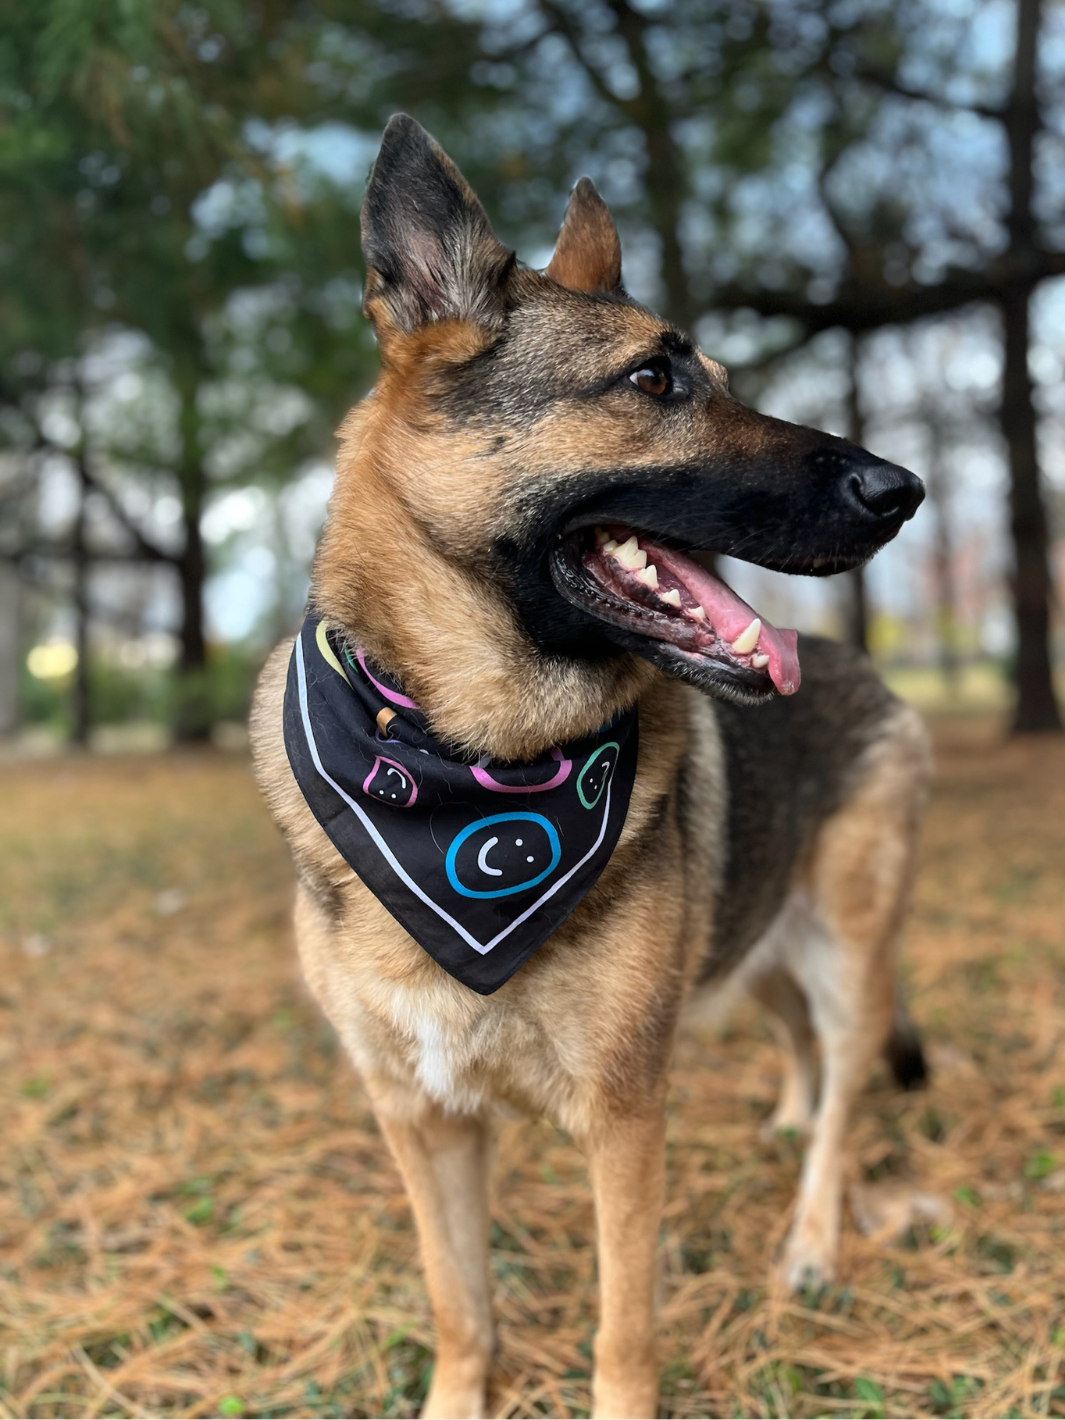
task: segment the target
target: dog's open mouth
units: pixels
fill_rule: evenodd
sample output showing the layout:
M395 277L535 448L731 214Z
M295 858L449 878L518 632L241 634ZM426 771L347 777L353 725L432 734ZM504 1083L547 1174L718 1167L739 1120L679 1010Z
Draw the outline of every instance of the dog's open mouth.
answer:
M740 691L758 697L775 691L789 696L799 689L800 679L796 631L775 629L718 579L689 557L626 527L607 525L586 530L565 540L563 554L553 562L556 582L567 597L599 618L627 631L667 645L683 658L707 668Z

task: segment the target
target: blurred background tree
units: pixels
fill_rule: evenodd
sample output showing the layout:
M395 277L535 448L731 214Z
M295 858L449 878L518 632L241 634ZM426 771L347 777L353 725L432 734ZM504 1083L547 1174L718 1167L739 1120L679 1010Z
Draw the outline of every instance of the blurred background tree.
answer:
M0 415L8 452L0 471L6 580L0 577L0 663L12 643L69 690L70 728L83 740L110 704L103 676L106 645L143 678L172 630L178 657L157 711L187 738L236 713L260 648L299 612L310 546L323 509L332 426L373 377L373 344L359 313L357 214L363 180L387 114L406 107L437 135L472 179L503 235L533 264L545 264L569 186L587 170L619 215L630 289L687 327L731 367L740 393L779 413L850 432L931 477L934 537L914 528L834 605L823 589L729 565L726 572L777 618L837 629L889 658L942 664L951 686L974 657L1005 656L1015 677L1015 729L1057 730L1051 628L1053 585L1046 505L1062 482L1059 312L1065 248L1057 148L1065 140L1063 8L1056 0L890 3L885 0L484 0L480 3L328 0L302 5L130 0L0 2ZM1014 632L1003 625L1001 588L1012 595Z
M374 127L382 101L369 75L385 66L401 90L405 62L420 76L428 44L384 66L371 28L353 43L320 15L284 4L89 3L85 0L56 0L49 4L4 7L1 61L6 138L1 202L7 255L2 270L4 400L12 446L31 458L58 454L77 474L76 508L66 540L77 629L74 734L83 740L88 730L88 563L124 557L171 568L181 595L174 728L180 738L203 738L211 723L203 601L206 571L203 523L209 497L225 486L285 482L304 458L327 447L334 422L372 367L372 345L359 313L358 190L327 180L300 152L300 122L321 122L342 92L348 117ZM93 536L94 511L119 534L117 548ZM439 43L451 24L442 16L425 37ZM31 543L31 557L56 551Z

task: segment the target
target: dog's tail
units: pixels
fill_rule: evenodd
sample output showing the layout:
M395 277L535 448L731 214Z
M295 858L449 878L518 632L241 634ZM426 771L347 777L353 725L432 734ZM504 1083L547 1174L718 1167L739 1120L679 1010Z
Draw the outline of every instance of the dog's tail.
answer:
M896 992L894 1017L891 1032L884 1050L885 1057L895 1079L901 1088L908 1091L922 1088L928 1083L929 1069L921 1041L900 988Z

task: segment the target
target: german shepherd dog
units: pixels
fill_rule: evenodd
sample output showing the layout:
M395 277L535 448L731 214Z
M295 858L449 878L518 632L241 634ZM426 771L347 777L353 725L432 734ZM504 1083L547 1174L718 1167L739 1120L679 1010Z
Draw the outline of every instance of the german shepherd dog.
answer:
M595 1196L601 1300L593 1386L595 1416L648 1417L657 1413L654 1312L657 1235L664 1194L664 1096L678 1013L693 988L740 982L771 1010L788 1058L775 1125L811 1131L782 1273L792 1287L828 1282L836 1264L848 1115L876 1057L887 1050L904 1082L921 1074L920 1047L896 1009L896 961L927 774L926 738L917 717L887 691L863 657L836 644L771 628L707 569L715 552L791 573L825 575L861 565L900 530L924 497L919 479L839 438L754 413L730 395L725 369L623 291L618 230L588 179L574 189L552 260L542 273L517 264L454 164L411 118L389 122L362 207L366 313L380 343L381 377L342 425L335 491L313 568L312 607L415 697L438 740L473 758L527 762L639 705L639 758L623 831L602 876L534 956L494 994L478 995L441 969L364 885L311 815L287 761L281 719L290 644L276 650L262 674L252 718L257 777L299 873L295 919L304 975L359 1071L410 1195L439 1342L424 1416L483 1416L493 1339L488 1262L490 1116L498 1104L553 1118L583 1147Z

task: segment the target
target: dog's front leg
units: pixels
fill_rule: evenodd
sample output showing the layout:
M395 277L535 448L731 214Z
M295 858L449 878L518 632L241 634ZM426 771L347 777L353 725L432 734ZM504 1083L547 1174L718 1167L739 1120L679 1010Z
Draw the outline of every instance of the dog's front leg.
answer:
M600 1290L600 1323L596 1340L593 1385L593 1415L598 1419L647 1420L657 1414L658 1380L654 1338L657 1243L665 1189L664 1104L661 1098L641 1113L606 1120L582 1141L587 1154L596 1207Z
M487 1125L479 1118L446 1116L431 1106L414 1124L379 1115L379 1121L397 1161L409 1194L421 1244L428 1291L437 1333L437 1352L432 1381L421 1415L428 1420L463 1420L484 1416L486 1384L492 1346L488 1269L488 1179L490 1146Z

